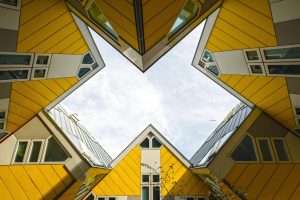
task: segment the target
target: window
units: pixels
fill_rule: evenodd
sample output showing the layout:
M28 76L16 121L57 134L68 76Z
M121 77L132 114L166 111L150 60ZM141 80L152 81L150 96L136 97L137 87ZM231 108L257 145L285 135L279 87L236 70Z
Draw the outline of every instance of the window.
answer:
M289 63L283 64L279 63L277 64L267 64L268 73L271 75L300 75L300 64L296 63Z
M8 132L2 131L4 132L0 132L0 141L4 140L9 134Z
M215 62L213 57L212 53L208 52L210 51L205 50L202 58L202 61L207 62Z
M262 63L250 63L252 64L248 64L248 67L250 71L250 74L255 75L265 75L264 67Z
M272 162L274 160L269 139L257 139L259 148L260 150L261 160L264 162Z
M22 55L6 54L0 54L0 65L30 65L31 63L31 55Z
M0 130L3 130L5 127L5 122L0 122Z
M53 137L52 137L48 139L48 141L47 146L44 158L44 162L61 162L65 161L68 157L68 156L65 152Z
M260 59L259 54L257 50L246 50L245 52L247 61L259 61Z
M116 200L116 197L108 197L108 200Z
M46 78L47 70L49 69L45 68L39 68L37 69L33 69L33 75L32 79L42 79Z
M196 197L196 200L206 200L206 197L202 196L203 197L199 196L201 197Z
M99 9L95 3L93 2L89 8L88 10L88 14L89 16L93 21L95 23L107 32L112 38L116 40L118 36L110 24L107 20L104 15Z
M142 175L142 183L149 183L150 181L150 176L148 175Z
M190 23L191 21L197 17L199 8L198 7L195 2L191 0L187 0L184 6L172 27L169 33L169 38L171 38L179 32L184 27Z
M91 71L91 68L89 67L84 67L80 68L77 76L80 78L81 78L87 74L87 73Z
M152 139L152 148L160 148L162 144L154 137Z
M145 148L149 148L149 138L147 137L140 143L140 147Z
M82 62L82 64L90 64L94 63L94 61L90 53L86 53L88 54L84 55Z
M0 120L7 118L6 117L6 112L4 111L0 111Z
M153 200L160 200L160 187L158 186L153 186L153 191L152 196L153 194Z
M300 47L289 47L291 48L285 47L287 48L281 48L267 49L263 50L265 60L285 60L296 59L300 59Z
M236 148L232 153L231 156L233 160L238 161L257 161L256 151L255 151L253 139L248 135L246 135L239 145Z
M195 200L195 198L193 197L186 197L186 200Z
M142 186L142 200L149 200L149 186Z
M22 163L24 160L28 144L28 141L19 141L15 155L14 162L17 163Z
M29 158L29 161L27 162L38 162L39 160L41 149L42 145L42 141L33 141L32 144L31 150Z
M294 129L294 131L299 137L300 135L300 129L299 128L295 128L297 129ZM0 139L1 141L1 137L0 135Z
M91 193L84 199L87 200L94 200L95 198L94 194L92 193Z
M274 139L272 140L275 151L276 155L275 153L278 162L285 162L289 161L289 157L286 146L284 140L284 139L279 138L281 139Z
M1 3L13 6L17 6L17 0L0 0L0 4Z
M155 183L159 183L160 181L160 175L153 175L152 178L152 182Z
M295 114L299 116L300 116L300 107L295 107Z
M29 74L30 70L28 69L1 69L0 72L0 81L15 80L24 80L29 79Z
M208 72L209 71L216 76L219 76L220 74L219 70L217 66L218 65L212 64L210 64L207 68Z
M97 197L97 200L105 200L105 197Z
M36 55L35 65L38 66L48 66L50 62L50 55L45 55L41 54L43 55Z

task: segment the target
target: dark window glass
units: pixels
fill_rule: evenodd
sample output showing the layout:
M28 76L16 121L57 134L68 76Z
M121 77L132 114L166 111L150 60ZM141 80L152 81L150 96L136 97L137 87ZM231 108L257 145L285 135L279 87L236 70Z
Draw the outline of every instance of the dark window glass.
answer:
M5 111L0 111L0 119L4 119L5 117Z
M181 11L179 15L171 29L169 35L170 38L174 36L177 33L184 27L188 24L196 17L197 17L198 11L199 10L197 5L191 0L187 0L184 7Z
M204 62L214 62L214 61L213 57L211 53L207 51L205 51L202 59Z
M149 138L146 137L140 144L141 147L144 148L149 148Z
M60 162L65 161L68 157L68 156L65 152L53 137L51 137L48 141L46 152L44 160L46 162Z
M246 135L244 139L241 142L236 148L233 152L231 156L235 161L256 161L257 159L254 147L252 138L250 136Z
M274 74L291 75L300 75L300 65L294 64L279 64L277 65L268 65L269 72L270 74Z
M34 72L34 78L44 78L46 74L46 69L35 69Z
M4 129L4 122L0 122L0 129Z
M300 115L300 108L295 108L296 114L296 115Z
M142 175L142 182L146 183L147 182L148 184L149 180L149 175Z
M99 197L96 199L101 200L105 200L105 198L103 197Z
M272 155L268 140L264 139L260 139L259 141L258 139L258 142L262 156L262 160L265 161L273 161Z
M153 182L158 183L156 182L160 182L160 175L153 175Z
M0 140L4 139L9 133L5 132L0 132Z
M142 200L149 200L149 187L147 186L143 186L142 189Z
M160 187L156 186L153 186L153 200L160 200Z
M263 74L263 71L261 65L250 65L251 72L254 74Z
M107 32L111 36L115 39L117 39L117 35L116 33L101 11L99 9L95 3L92 3L89 9L88 8L88 13L90 17L93 21Z
M0 55L0 65L28 65L30 64L31 56L29 55L13 55L4 54Z
M299 135L300 135L300 129L294 129L295 132ZM0 138L1 140L1 136Z
M287 151L285 147L283 139L274 139L273 141L275 148L278 160L279 161L289 161L289 159Z
M219 71L216 65L210 65L207 67L207 71L208 70L212 73L217 76L219 76Z
M187 197L186 200L195 200L194 197Z
M43 65L47 65L48 63L49 56L44 56L40 55L37 57L36 64Z
M258 54L256 50L252 50L254 51L246 51L247 59L251 61L255 60L259 60L259 58Z
M40 152L42 143L41 141L33 141L33 144L30 157L29 160L29 162L37 162L39 157Z
M17 6L17 0L0 0L0 3L9 4L7 5Z
M4 80L21 79L27 79L28 75L28 70L12 70L8 71L0 71L0 80Z
M86 200L94 200L95 196L91 193L92 194L89 194L86 198Z
M286 48L272 49L264 50L265 58L268 59L295 59L300 58L300 47L294 47L292 48Z
M28 143L27 141L22 141L18 143L18 146L14 162L23 162L25 155Z
M107 199L112 200L116 200L116 198L114 197L110 197Z
M206 198L204 197L197 197L197 200L206 200Z
M89 53L85 55L82 61L82 64L92 64L94 61L91 55L89 54L91 53Z
M152 143L152 147L155 148L160 148L162 144L154 137L153 136Z
M89 72L92 70L89 68L80 68L79 72L78 73L78 77L81 78Z

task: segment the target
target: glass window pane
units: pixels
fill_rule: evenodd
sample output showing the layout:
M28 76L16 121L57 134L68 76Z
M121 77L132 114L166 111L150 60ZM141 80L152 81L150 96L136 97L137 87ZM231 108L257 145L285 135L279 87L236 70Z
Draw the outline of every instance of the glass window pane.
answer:
M37 57L36 64L43 65L47 65L48 63L49 56L44 55L40 55Z
M89 9L88 8L88 13L90 17L94 22L105 30L115 39L117 39L117 35L116 33L110 24L106 19L102 12L101 12L95 3L92 3Z
M149 138L145 138L140 144L141 147L144 148L149 148Z
M96 199L101 200L105 200L105 197L99 197Z
M156 182L160 182L160 175L153 175L153 182L158 183Z
M0 140L4 139L9 133L5 132L0 132Z
M27 147L28 143L27 141L22 141L18 143L18 146L14 161L15 162L23 162Z
M0 71L0 80L4 80L21 79L27 79L28 75L28 70L9 70L5 71Z
M92 194L89 194L86 198L86 200L94 200L95 196L91 193Z
M0 122L0 129L4 129L4 122Z
M148 183L149 181L149 175L142 175L142 182L144 183Z
M0 0L0 3L9 4L7 5L17 6L17 0Z
M217 66L215 65L209 65L207 68L207 70L214 74L214 75L219 76L219 74L220 74Z
M149 200L149 187L145 186L143 186L142 189L142 200Z
M31 56L32 55L13 55L5 54L1 54L0 57L0 65L28 65L30 64Z
M273 161L272 155L269 143L267 139L259 139L258 142L262 156L262 160L265 161Z
M202 59L204 62L214 62L214 59L211 53L207 51L205 51L203 56Z
M153 186L153 200L160 200L160 187L156 186Z
M283 139L274 139L273 141L275 148L278 160L279 161L289 161L289 159L287 151L285 147Z
M187 197L186 200L194 200L194 197Z
M80 68L79 72L78 73L78 77L81 78L89 72L92 70L89 68Z
M298 64L279 64L277 65L268 65L268 69L270 74L274 74L291 75L300 75L300 65Z
M235 161L256 161L257 159L254 147L252 138L250 136L246 135L244 139L241 142L236 148L233 152L231 156Z
M34 78L44 78L46 74L46 69L35 69L34 72Z
M178 17L175 22L170 31L170 38L174 36L177 33L184 27L188 24L196 17L197 17L198 11L199 10L197 5L191 0L188 0L185 4L184 8L181 11Z
M116 198L114 197L110 197L107 199L112 200L116 200Z
M296 115L300 115L300 108L295 107L297 108L295 108L296 114Z
M4 111L0 111L0 119L5 119L5 113L7 112Z
M162 144L154 137L153 136L152 143L152 147L155 148L160 148Z
M44 160L46 162L60 162L65 161L68 157L68 156L65 152L53 137L51 137L48 141L46 152Z
M264 50L265 57L267 60L270 59L295 59L300 58L300 47L295 47L291 48L286 48L272 49Z
M252 74L263 74L263 71L261 65L259 65L251 64L250 67Z
M259 58L258 54L256 50L251 50L253 51L246 51L247 59L252 61L255 60L259 60Z
M29 162L37 162L39 157L40 152L42 143L41 141L33 141L33 144L29 160Z
M91 55L89 54L91 53L89 53L85 55L82 61L82 64L92 64L94 61Z

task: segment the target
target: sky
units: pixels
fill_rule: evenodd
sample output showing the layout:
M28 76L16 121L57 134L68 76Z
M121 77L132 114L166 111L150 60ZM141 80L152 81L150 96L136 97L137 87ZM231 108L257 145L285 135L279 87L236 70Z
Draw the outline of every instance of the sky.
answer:
M150 124L151 124L161 133L188 159L193 155L222 120L239 101L225 90L212 81L191 65L192 61L204 24L202 23L149 69L144 74L98 35L92 32L95 41L105 63L105 67L64 100L62 104L74 113L77 113L81 123L95 136L106 151L114 158L140 133Z

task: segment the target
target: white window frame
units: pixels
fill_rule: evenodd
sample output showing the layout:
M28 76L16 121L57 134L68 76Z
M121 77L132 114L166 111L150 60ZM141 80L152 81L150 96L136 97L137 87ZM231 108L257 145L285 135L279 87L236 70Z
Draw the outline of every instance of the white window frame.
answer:
M234 145L232 149L227 156L227 158L228 158L234 163L259 163L261 162L260 157L258 151L258 146L257 146L255 138L251 135L247 133L248 134L246 134L240 138L240 140ZM235 161L231 156L234 151L242 141L247 135L252 138L254 150L256 155L257 160L255 161Z
M300 62L278 62L274 63L264 63L265 67L265 69L267 76L273 76L288 77L300 77L300 73L299 75L279 74L271 74L270 75L268 66L275 65L286 65L291 64L300 65Z
M29 149L30 148L30 144L31 140L27 139L20 139L22 140L17 140L17 144L16 144L14 152L12 158L11 163L17 165L26 163ZM24 157L22 162L15 162L15 159L18 147L19 147L19 143L22 142L27 142L26 151L25 149Z
M299 123L300 117L295 117L296 125L298 127L300 127L300 121Z
M205 67L206 72L207 71L214 76L218 78L221 76L221 72L219 67L216 62L212 62L210 63L206 63L204 69ZM219 75L216 75L209 70L208 67L211 65L215 65L217 68L219 72Z
M27 55L31 56L30 63L27 65L7 65L3 64L5 65L0 64L0 68L20 68L18 67L23 68L31 68L33 64L34 56L34 54L32 53L23 53L7 52L0 52L0 55L4 55L2 54L9 55Z
M39 68L35 67L32 69L31 78L31 80L40 80L48 78L47 77L49 68L47 67L37 67ZM41 70L45 69L46 70L45 75L44 77L36 78L34 76L35 70L39 70L43 69Z
M290 155L289 150L286 144L285 138L281 137L272 137L271 140L272 145L274 152L274 153L277 163L291 163L292 161ZM275 139L279 139L283 141L284 147L287 153L288 159L288 161L279 161L277 153L274 142Z
M151 174L147 174L143 173L142 175L141 173L141 183L142 185L145 184L147 185L151 183ZM143 182L143 175L145 175L149 176L149 182Z
M0 128L0 132L1 131L5 130L7 125L7 121L5 120L0 120L0 123L3 123L3 128Z
M76 76L79 80L84 78L86 76L93 71L93 69L91 65L80 65L77 71ZM87 73L81 77L78 76L80 69L82 69L83 68L90 68L91 70Z
M0 110L0 112L5 112L5 114L4 119L0 119L0 122L2 120L6 120L8 115L8 110Z
M52 162L54 161L49 162L45 161L47 162L44 161L46 153L47 147L48 147L48 143L49 139L53 137L54 136L49 136L46 140L45 138L45 142L43 146L44 146L42 154L42 160L41 158L40 163L45 164L63 164L67 162L70 158L69 153L65 151L66 150L62 147L61 147L65 152L68 156L68 158L64 161L58 161ZM56 140L55 137L54 139Z
M256 138L256 141L259 154L261 162L262 163L275 163L276 161L276 159L274 155L274 151L272 146L271 143L270 138L264 137L258 137L260 138ZM267 141L270 151L272 159L272 161L264 161L263 158L262 152L260 148L259 141L262 140L267 140Z
M96 200L100 200L97 198L104 198L104 200L107 200L106 196L98 196L97 195Z
M287 48L300 47L300 45L298 44L294 45L287 45L281 46L269 47L261 48L260 50L263 61L264 62L277 62L275 63L281 62L279 63L286 62L298 62L296 61L300 62L300 58L292 59L266 59L265 55L264 50L275 49Z
M243 52L246 62L252 63L256 63L263 62L262 60L262 56L260 52L260 49L258 48L253 48L249 49L243 49ZM248 60L248 57L246 53L247 52L249 51L256 51L259 58L258 60Z
M83 55L80 62L80 67L91 67L92 65L96 63L96 61L93 55L89 50L88 52ZM89 64L82 64L84 58L87 54L91 54L90 55L92 58L93 59L93 63Z
M266 73L265 68L263 63L258 63L250 62L252 63L247 63L248 68L250 75L259 76L266 76ZM262 73L261 74L255 73L252 72L251 65L260 65L262 70Z
M49 67L50 63L51 63L52 55L53 54L35 54L34 58L33 67L39 67L37 68L45 67ZM37 62L38 55L39 56L48 56L48 61L46 65L40 64L35 63Z
M83 199L84 200L86 200L89 195L92 194L94 196L94 200L96 200L96 195L92 192L90 192L86 195L85 196Z
M27 78L23 79L14 79L4 80L0 80L0 83L9 82L13 82L26 81L30 79L31 75L31 69L33 68L10 68L12 67L8 68L4 68L0 67L0 71L7 71L22 70L28 70L28 73Z
M10 132L8 131L1 131L2 134L3 132L7 134L1 139L0 138L0 142L4 141L10 134ZM1 145L1 144L0 143L0 145Z
M45 140L41 139L35 139L31 140L31 141L28 154L26 161L26 163L32 164L36 164L41 162L41 159L43 151ZM38 161L36 162L30 162L29 160L32 152L33 146L34 141L38 141L42 142L38 158Z
M163 144L159 139L154 136L152 136L149 142L149 149L156 150L162 149L160 148L164 145ZM159 148L155 147L156 148L153 147L152 142L153 138L157 138L155 139L158 140L161 144L161 146Z
M151 179L151 183L154 185L157 184L161 184L161 175L159 174L152 174L150 175ZM153 181L153 177L154 175L158 175L159 177L159 182L155 182Z
M139 144L139 147L142 149L151 149L152 145L152 141L150 137L148 136L147 136L144 138L143 139ZM140 145L147 137L149 141L149 147L147 148L143 147Z
M300 106L296 105L293 105L293 110L294 114L296 117L300 117L300 115L297 115L296 110L296 108L299 108L300 110Z
M205 48L203 52L200 60L206 64L207 63L215 63L216 61L216 60L213 53L207 49L206 50ZM212 55L214 61L212 62L208 62L203 60L203 59L205 52L206 51Z
M17 0L17 5L15 6L9 5L4 3L0 3L0 6L3 7L15 10L20 10L21 8L21 0Z

